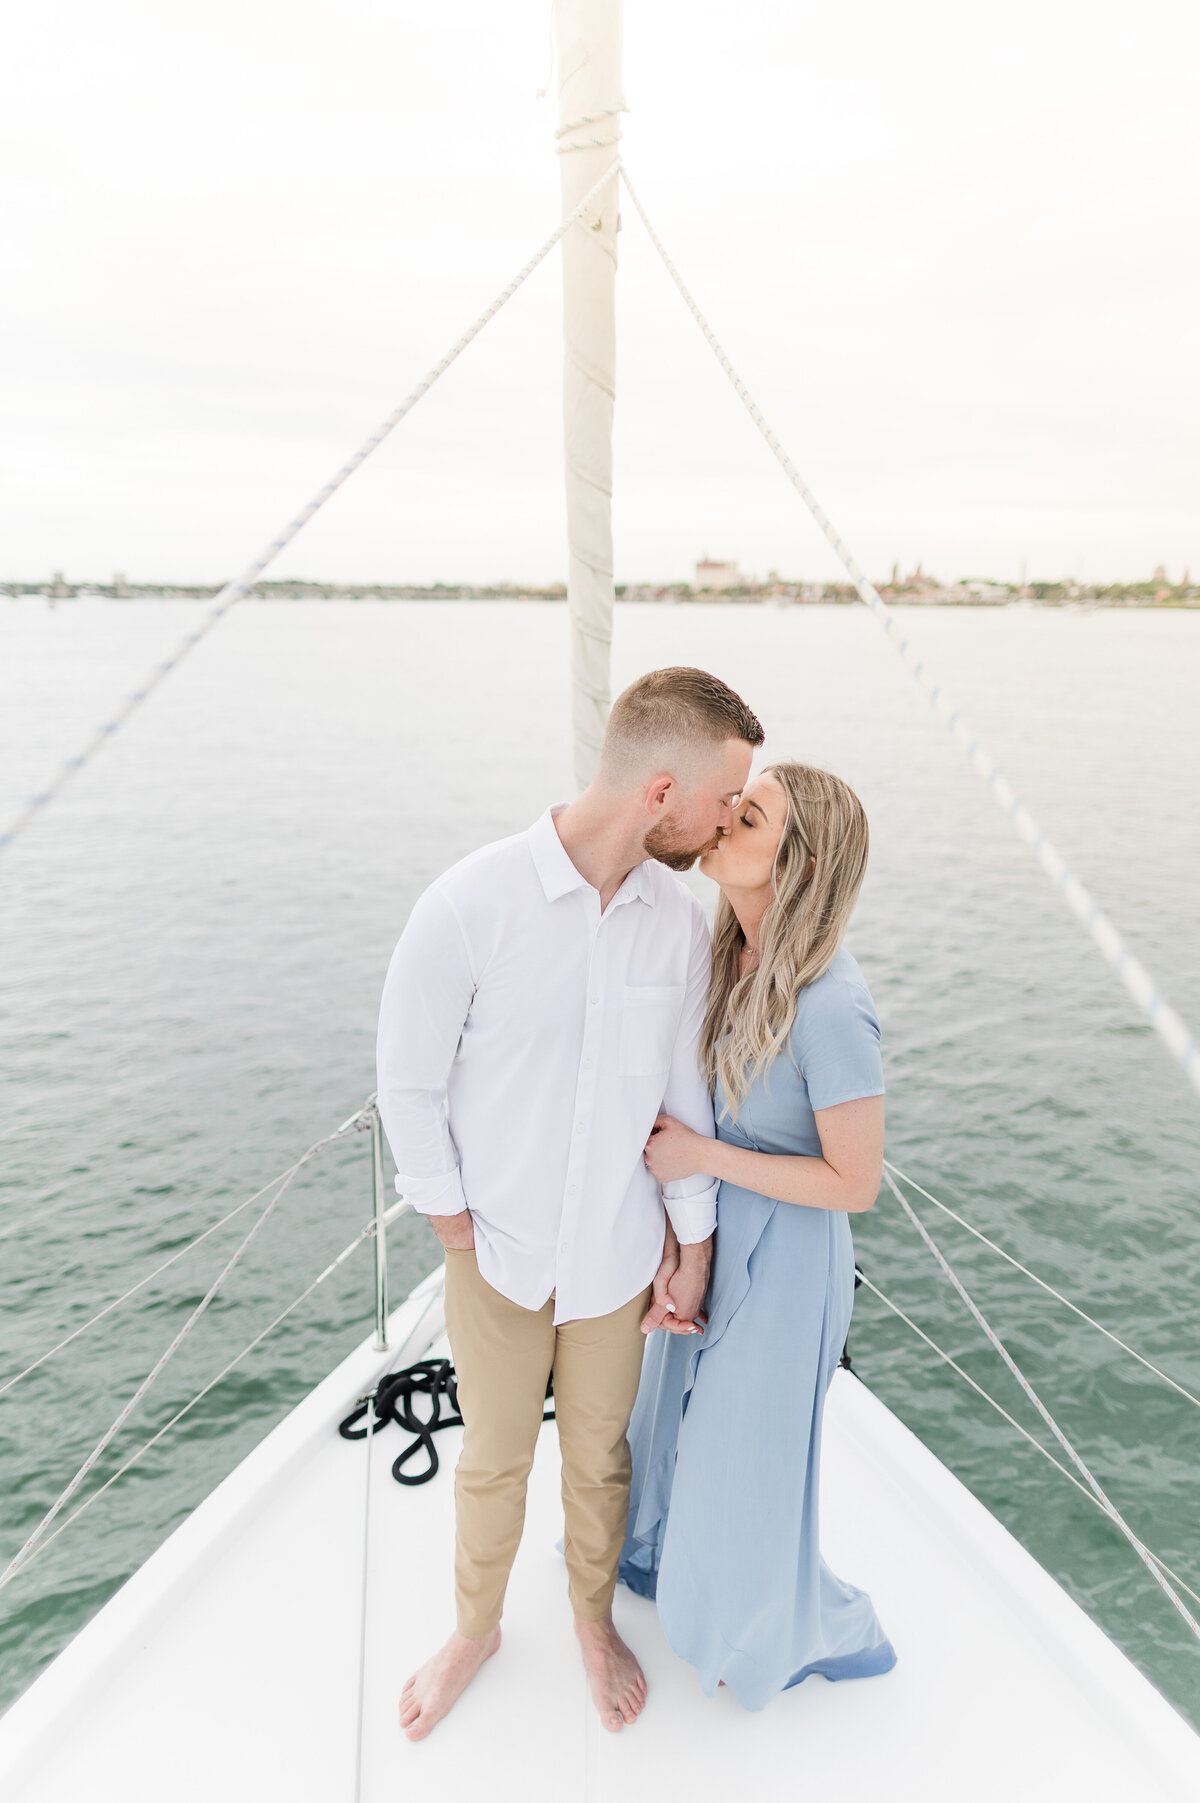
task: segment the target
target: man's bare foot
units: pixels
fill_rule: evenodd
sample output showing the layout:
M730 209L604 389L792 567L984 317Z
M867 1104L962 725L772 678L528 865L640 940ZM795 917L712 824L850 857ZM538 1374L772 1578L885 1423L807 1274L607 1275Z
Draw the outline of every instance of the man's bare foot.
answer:
M576 1620L575 1624L593 1700L598 1710L603 1728L614 1732L635 1721L645 1703L646 1683L638 1661L616 1631L610 1615L606 1620L594 1621Z
M439 1651L405 1683L399 1705L400 1721L410 1741L425 1738L451 1708L484 1663L500 1646L501 1634L498 1626L487 1636L476 1640L455 1632Z

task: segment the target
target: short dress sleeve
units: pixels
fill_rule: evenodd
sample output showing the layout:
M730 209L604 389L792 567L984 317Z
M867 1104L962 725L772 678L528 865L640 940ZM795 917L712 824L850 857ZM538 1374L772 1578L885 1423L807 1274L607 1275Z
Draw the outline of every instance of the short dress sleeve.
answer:
M801 992L791 1038L792 1052L806 1086L813 1112L853 1100L884 1094L879 1022L871 995L855 964L849 974L835 966Z

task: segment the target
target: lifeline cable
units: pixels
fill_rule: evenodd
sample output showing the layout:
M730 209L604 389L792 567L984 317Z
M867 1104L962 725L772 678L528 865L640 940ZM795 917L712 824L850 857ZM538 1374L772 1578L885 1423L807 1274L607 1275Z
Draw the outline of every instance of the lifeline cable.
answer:
M374 1237L376 1229L373 1220L312 1281L298 1296L281 1311L195 1395L172 1416L62 1522L40 1542L13 1576L27 1570L48 1548L52 1543L122 1477L254 1350L324 1282L350 1258L365 1241ZM426 1306L409 1336L416 1332L429 1312L431 1301L427 1301ZM410 1204L401 1204L388 1211L389 1218L408 1211Z
M1021 1423L1013 1416L948 1353L933 1340L916 1322L872 1281L860 1272L862 1284L909 1328L1063 1476L1072 1484L1088 1502L1103 1513L1107 1512L1094 1494ZM1156 1554L1149 1552L1150 1557L1177 1587L1200 1604L1200 1594L1175 1572Z
M1200 1397L1179 1382L1076 1304L957 1212L940 1201L914 1179L885 1158L884 1169L898 1177L999 1256L1148 1370L1196 1407L1200 1408Z
M129 1416L145 1396L211 1302L284 1196L301 1168L322 1149L361 1126L368 1117L368 1111L363 1108L332 1133L309 1148L268 1203L199 1302L74 1475L0 1574L0 1590L7 1585L31 1556L54 1519L74 1494Z
M23 1369L0 1384L0 1398L79 1337L104 1319L117 1308L258 1200L277 1183L287 1181L299 1168L302 1159L269 1181L120 1294L111 1300L84 1322L42 1353Z
M1028 1398L1083 1477L1104 1511L1121 1531L1174 1606L1196 1639L1200 1642L1200 1624L1159 1568L1153 1556L1129 1526L1093 1475L1085 1462L1058 1425L995 1331L979 1309L886 1169L885 1181L968 1309Z

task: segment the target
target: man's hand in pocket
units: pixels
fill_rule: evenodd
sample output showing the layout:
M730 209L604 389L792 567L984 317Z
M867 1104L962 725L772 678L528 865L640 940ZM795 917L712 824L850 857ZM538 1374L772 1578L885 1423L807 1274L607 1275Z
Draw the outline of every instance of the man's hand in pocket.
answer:
M427 1218L444 1248L456 1250L474 1249L473 1219L468 1208L454 1214L445 1216L429 1215Z

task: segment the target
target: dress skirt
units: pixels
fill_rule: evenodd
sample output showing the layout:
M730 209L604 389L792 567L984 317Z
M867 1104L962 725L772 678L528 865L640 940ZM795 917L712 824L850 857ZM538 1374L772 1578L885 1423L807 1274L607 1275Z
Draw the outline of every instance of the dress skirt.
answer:
M629 1435L633 1458L631 1505L619 1576L628 1587L655 1600L666 1637L678 1655L696 1667L707 1695L723 1681L746 1708L759 1710L775 1695L815 1672L834 1680L883 1674L897 1659L866 1593L840 1580L821 1559L819 1547L819 1461L824 1400L848 1333L853 1303L853 1242L846 1214L781 1203L723 1183L707 1308L710 1320L702 1338L656 1332L649 1337Z

